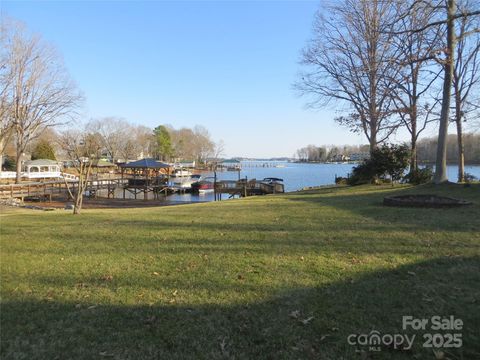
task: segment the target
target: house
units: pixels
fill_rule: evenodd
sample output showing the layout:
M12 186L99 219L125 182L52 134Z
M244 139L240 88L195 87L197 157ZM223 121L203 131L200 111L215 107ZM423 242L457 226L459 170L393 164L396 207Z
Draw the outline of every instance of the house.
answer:
M363 161L370 158L370 154L367 152L362 152L360 153L354 153L350 155L350 160L352 161L356 161L358 162Z
M332 157L331 161L334 162L340 162L349 161L351 158L348 156L341 154L336 154Z

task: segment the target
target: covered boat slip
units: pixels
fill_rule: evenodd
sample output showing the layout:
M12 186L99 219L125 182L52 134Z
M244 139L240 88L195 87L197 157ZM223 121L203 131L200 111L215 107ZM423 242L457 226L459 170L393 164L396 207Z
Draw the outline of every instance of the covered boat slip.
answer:
M123 186L123 199L126 199L126 191L134 195L134 199L137 199L137 195L143 193L143 197L146 201L148 198L148 193L152 193L155 200L158 199L160 194L167 195L169 190L169 177L171 165L149 158L132 162L123 164L120 165L121 173L121 180L128 180Z

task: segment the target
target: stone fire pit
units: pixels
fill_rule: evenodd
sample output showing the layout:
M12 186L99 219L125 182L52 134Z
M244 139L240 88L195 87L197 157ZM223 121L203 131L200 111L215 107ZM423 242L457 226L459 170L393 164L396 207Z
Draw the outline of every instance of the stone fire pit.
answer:
M393 196L385 197L383 203L386 206L409 207L439 208L447 208L456 207L467 206L473 203L465 200L435 195L422 194L408 195Z

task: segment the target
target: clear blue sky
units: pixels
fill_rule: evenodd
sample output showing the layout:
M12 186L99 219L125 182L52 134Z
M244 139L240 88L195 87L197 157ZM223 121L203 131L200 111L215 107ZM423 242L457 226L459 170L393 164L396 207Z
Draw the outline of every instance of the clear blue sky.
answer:
M161 1L139 2L12 2L0 0L1 13L25 22L31 31L40 33L48 41L54 44L63 55L67 68L86 96L85 118L112 116L122 117L132 122L152 127L162 124L171 124L176 128L200 124L208 128L214 140L223 139L226 145L225 156L291 156L297 148L310 144L357 144L366 142L361 136L353 135L333 122L334 113L326 110L319 111L305 110L304 105L305 99L298 98L291 87L299 70L299 53L310 36L313 18L320 1L262 1L241 2L225 1L165 2Z

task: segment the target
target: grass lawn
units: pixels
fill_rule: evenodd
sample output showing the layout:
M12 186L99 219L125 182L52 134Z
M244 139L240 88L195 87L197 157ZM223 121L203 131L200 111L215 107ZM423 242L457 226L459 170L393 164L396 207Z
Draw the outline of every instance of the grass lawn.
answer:
M445 185L439 188L431 186L398 188L371 186L351 188L329 188L307 192L183 206L139 209L85 210L79 217L63 211L3 210L1 216L1 359L367 359L480 359L480 186ZM424 331L402 330L402 315L424 318L453 315L463 320L463 330L439 332L462 333L463 346L458 349L444 349L443 354L422 347ZM456 209L415 209L382 207L382 199L386 194L412 192L450 195L473 201L473 206ZM349 334L368 334L372 329L384 334L406 333L417 337L410 351L384 347L378 352L365 348L360 352L346 342Z

